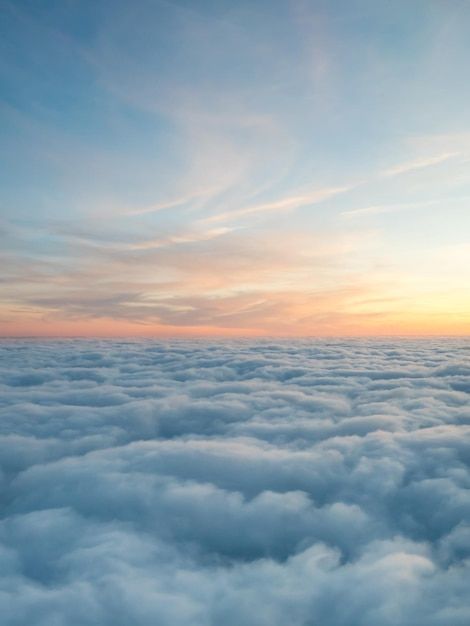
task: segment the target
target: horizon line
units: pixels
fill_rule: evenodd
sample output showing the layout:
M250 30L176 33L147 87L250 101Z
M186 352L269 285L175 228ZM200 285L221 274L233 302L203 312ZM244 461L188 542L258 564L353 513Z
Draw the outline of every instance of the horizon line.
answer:
M81 339L86 340L114 340L118 339L139 340L222 340L230 339L233 340L250 340L254 341L261 340L289 340L322 339L326 340L331 339L382 339L386 338L393 339L470 339L470 333L466 334L358 334L326 335L224 335L217 334L211 335L199 335L201 334L187 335L102 335L0 335L0 341L7 340L49 340L72 339L77 340Z

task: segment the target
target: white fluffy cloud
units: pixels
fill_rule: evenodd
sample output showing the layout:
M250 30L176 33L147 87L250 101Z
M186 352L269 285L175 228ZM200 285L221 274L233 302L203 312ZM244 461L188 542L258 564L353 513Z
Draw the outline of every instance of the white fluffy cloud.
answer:
M0 530L0 613L5 626L155 626L318 626L464 626L470 622L468 590L470 543L469 463L470 459L470 344L466 340L237 341L60 341L38 342L16 340L1 343L0 398L0 483L2 488Z

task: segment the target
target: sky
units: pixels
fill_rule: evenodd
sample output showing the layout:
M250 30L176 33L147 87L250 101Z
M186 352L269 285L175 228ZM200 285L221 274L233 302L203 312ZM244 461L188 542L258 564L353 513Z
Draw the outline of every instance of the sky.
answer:
M470 82L467 75L470 62L470 3L465 0L359 0L211 1L1 0L0 43L0 281L0 335L9 336L213 336L465 335L470 331Z

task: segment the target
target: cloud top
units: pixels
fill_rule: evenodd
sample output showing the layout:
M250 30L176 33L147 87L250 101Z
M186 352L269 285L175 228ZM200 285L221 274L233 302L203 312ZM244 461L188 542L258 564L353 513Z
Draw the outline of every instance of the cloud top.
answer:
M467 340L203 341L10 341L2 342L0 448L2 508L0 523L1 582L0 609L5 626L126 624L173 626L245 625L344 626L465 626L470 618L467 584L470 548L470 500L468 492L470 449L470 389L469 344Z

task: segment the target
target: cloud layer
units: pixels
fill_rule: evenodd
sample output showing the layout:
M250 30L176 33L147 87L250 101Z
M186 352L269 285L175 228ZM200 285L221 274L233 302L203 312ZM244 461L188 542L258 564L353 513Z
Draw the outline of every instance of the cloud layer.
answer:
M470 621L468 590L470 539L470 507L468 463L470 459L469 341L213 341L14 341L2 342L0 449L2 498L0 533L1 572L0 609L4 626L188 625L327 626L462 626Z

